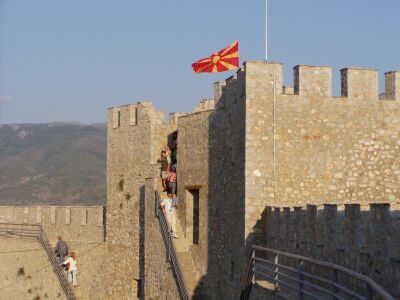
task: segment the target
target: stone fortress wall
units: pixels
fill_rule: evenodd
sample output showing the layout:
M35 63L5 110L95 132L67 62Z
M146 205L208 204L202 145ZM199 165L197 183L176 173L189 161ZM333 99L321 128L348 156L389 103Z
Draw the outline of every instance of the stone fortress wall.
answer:
M308 205L304 207L266 207L261 220L266 247L332 262L374 278L385 289L389 291L397 299L400 294L400 286L394 283L399 281L400 275L400 204L372 204L368 205L352 204L337 205L333 204L325 205ZM315 268L312 272L323 272Z
M0 206L0 223L35 224L42 224L51 244L55 246L59 234L67 242L70 251L76 252L79 272L78 281L83 299L105 299L103 286L103 260L106 256L105 237L106 232L105 207L101 206ZM48 297L62 300L65 296L48 260L45 252L37 241L31 241L21 238L3 237L0 242L2 249L6 249L11 252L3 255L6 260L2 263L4 269L12 275L8 278L9 284L3 295L16 291L15 299L25 299L29 297L34 297L36 293L43 297L47 293ZM20 265L25 268L26 275L22 276L15 275L17 271L14 263L6 257L11 257L18 260ZM51 295L57 288L61 293L60 297ZM25 281L32 281L32 287L24 286ZM19 254L15 251L21 250L27 251ZM36 269L41 270L37 274Z
M178 118L178 191L182 207L178 213L190 237L192 228L192 188L200 189L200 244L191 246L193 259L203 276L201 284L210 287L210 298L233 297L239 293L243 271L250 244L265 244L265 233L260 221L266 206L295 207L308 205L395 203L400 198L399 175L400 94L400 72L389 72L385 74L385 99L378 99L378 74L376 70L351 68L341 70L342 82L341 97L332 97L332 73L330 67L298 66L294 67L294 87L283 87L282 64L249 61L233 76L214 85L214 109L202 113L196 112ZM398 246L394 241L388 244L395 253ZM384 274L383 265L377 265L377 273ZM342 239L348 238L342 232L337 232ZM399 274L394 274L392 278L399 278ZM378 280L382 277L370 275ZM334 260L327 255L324 259Z
M107 289L107 297L111 299L131 299L143 295L144 291L153 292L146 290L144 285L145 269L145 247L153 247L150 240L146 239L145 220L146 213L145 208L145 178L156 178L159 174L159 168L157 164L162 147L168 142L168 137L176 128L174 122L178 115L171 115L171 124L164 123L164 114L156 111L150 102L140 102L135 105L127 105L116 108L110 108L108 114L107 145L107 243L109 264L107 273L108 279L106 283ZM161 255L153 257L158 268L153 271L159 271L161 267L165 265L165 258ZM146 283L150 287L157 279L153 277L149 277ZM173 279L171 270L166 270L167 274Z
M298 66L294 68L294 87L282 87L282 65L277 63L248 61L234 76L214 85L214 99L201 101L194 113L171 113L169 123L165 122L163 113L156 111L149 101L108 109L107 150L107 208L88 210L81 208L0 208L0 221L15 220L19 222L42 222L52 238L61 233L66 238L87 240L100 243L90 257L97 269L90 269L94 278L86 277L90 287L86 293L91 300L90 290L96 289L96 299L130 299L140 297L173 297L178 294L173 288L175 280L165 257L165 250L153 209L153 196L158 187L160 151L165 144L170 144L172 133L178 130L178 191L179 203L178 218L188 242L192 260L201 277L198 286L206 291L207 299L232 299L238 297L250 247L254 244L272 246L292 252L303 248L304 242L292 242L295 227L277 228L275 222L284 217L268 212L268 207L274 207L274 211L283 210L293 224L308 224L313 216L299 208L309 205L308 210L319 212L317 206L326 205L323 215L336 215L336 221L329 222L315 218L315 227L308 225L302 235L307 237L307 255L345 264L340 255L342 250L333 250L332 243L322 246L313 240L315 231L332 233L339 249L354 231L344 229L352 223L372 229L371 236L379 237L373 230L398 227L396 203L400 197L399 175L400 91L400 72L385 73L385 99L379 99L377 70L350 68L342 70L342 97L332 97L332 75L330 67ZM375 239L368 239L375 243L368 255L378 261L371 276L387 286L381 275L389 260L383 260ZM398 237L387 236L387 253L398 258ZM373 205L367 214L352 212L354 205ZM359 254L360 249L346 244L344 250L351 257ZM393 282L400 279L400 274L395 270L390 275ZM363 262L355 262L354 269L363 272ZM344 217L340 209L335 212L334 205L346 206ZM388 290L398 297L398 291L389 286ZM332 222L342 224L337 229ZM321 255L333 251L336 255ZM158 276L162 271L162 283ZM102 218L106 212L105 223Z
M11 299L15 300L36 299L49 299L68 300L56 276L52 272L52 266L45 252L37 239L27 238L0 236L0 263L2 267L2 272L0 272L0 299Z
M62 236L64 240L77 242L82 241L103 242L105 238L105 208L102 206L0 206L0 223L38 224L42 224L51 243L56 243L58 235Z
M253 243L266 244L262 215L266 206L293 207L308 205L394 203L399 198L398 179L398 135L400 131L398 116L400 88L399 72L386 73L386 98L380 100L378 94L377 70L349 68L342 70L342 97L332 97L332 75L330 67L298 66L294 68L294 87L282 87L282 64L249 61L233 76L214 85L214 100L203 100L193 113L173 113L167 125L153 107L146 110L145 125L138 127L132 124L132 107L139 107L145 104L113 108L109 120L109 161L108 165L109 191L116 189L118 178L136 170L137 176L130 177L129 182L136 182L133 195L137 206L128 216L134 221L129 227L145 233L141 241L136 231L138 270L134 277L144 281L145 290L151 294L157 293L140 270L143 266L141 259L152 262L143 267L150 274L156 274L157 270L151 269L164 264L152 251L146 251L146 245L151 245L155 234L146 235L146 226L155 229L139 219L147 212L139 210L141 198L145 178L157 178L157 161L162 146L168 142L168 137L174 130L178 129L178 196L180 200L178 218L191 244L189 248L197 270L202 276L198 287L204 287L210 300L236 297L239 293L249 248ZM198 209L198 241L194 243L194 212ZM199 206L194 208L194 191L199 193ZM117 159L122 166L116 168L111 164ZM120 191L114 194L122 200L125 194ZM114 206L121 207L124 202L118 199ZM117 225L112 229L117 231L124 226ZM122 215L115 213L117 219L123 220ZM112 149L121 146L120 153ZM108 193L109 200L113 201L113 195ZM129 144L130 140L142 142ZM396 247L393 242L388 247ZM147 188L155 189L154 184Z

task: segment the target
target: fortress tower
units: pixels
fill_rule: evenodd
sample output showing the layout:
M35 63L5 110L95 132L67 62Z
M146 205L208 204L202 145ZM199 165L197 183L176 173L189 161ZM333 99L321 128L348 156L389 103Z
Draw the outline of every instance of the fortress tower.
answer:
M190 252L180 259L192 267L197 283L191 295L201 295L209 299L236 299L240 293L242 279L251 244L267 245L270 231L271 207L290 211L306 205L381 205L394 204L400 197L399 172L400 96L399 72L386 72L385 99L379 99L377 70L349 68L341 70L341 97L332 96L332 71L330 67L298 65L294 69L294 87L283 87L282 65L277 63L248 61L235 75L214 85L214 99L202 101L193 114L172 115L170 124L164 124L160 116L148 102L109 109L107 175L108 197L107 210L107 241L112 262L109 295L121 296L138 292L134 280L143 284L147 294L164 296L162 289L153 279L165 266L162 261L163 243L156 220L151 212L157 185L159 153L173 131L178 130L178 149L177 160L180 234L180 242ZM335 237L346 240L347 229L335 233ZM386 228L394 228L393 218L384 218ZM344 248L356 258L360 248ZM297 214L297 222L307 222L306 214ZM388 247L397 247L398 240L388 242ZM292 245L290 241L280 236L283 245ZM336 256L324 256L323 259L334 261ZM307 255L318 256L316 251Z
M144 257L142 253L144 249L144 208L143 204L145 191L144 186L145 178L153 178L157 176L157 161L160 156L160 151L166 143L167 137L177 126L164 124L164 115L154 109L150 102L140 102L135 105L127 105L116 108L109 108L108 113L107 144L107 242L108 254L110 259L107 283L108 287L108 297L115 299L132 299L141 293L144 271L141 267L140 257Z

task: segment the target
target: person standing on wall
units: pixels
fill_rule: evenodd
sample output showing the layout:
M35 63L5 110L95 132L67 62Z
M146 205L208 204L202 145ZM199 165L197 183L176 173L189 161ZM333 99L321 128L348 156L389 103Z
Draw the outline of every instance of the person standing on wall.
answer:
M176 164L172 165L171 170L168 174L167 178L168 190L167 192L168 198L164 200L161 204L162 207L167 214L167 218L169 223L171 227L171 233L174 238L178 238L178 235L176 233L176 220L177 198L176 193L177 189L177 185Z
M168 187L168 194L170 194L172 195L172 199L175 203L176 206L177 204L177 197L176 193L177 191L177 179L176 168L176 164L172 165L171 172L169 172L167 177Z
M168 153L167 154L167 150L163 150L162 152L161 150L161 175L163 190L163 192L167 190L167 178L170 167L171 161L171 159Z
M163 200L161 203L161 207L166 215L167 220L169 224L169 230L171 233L172 237L177 238L178 238L178 236L176 232L176 216L175 212L176 208L176 205L173 198L172 199L172 195L169 190L168 193L168 198Z
M61 264L67 267L68 277L69 282L73 284L74 287L78 286L77 285L77 273L78 271L76 261L76 256L74 252L70 252L70 254L67 260Z
M58 236L58 240L55 248L55 252L56 254L59 258L59 262L62 263L64 262L65 258L65 257L68 253L68 246L66 242L62 240L62 237L60 236Z

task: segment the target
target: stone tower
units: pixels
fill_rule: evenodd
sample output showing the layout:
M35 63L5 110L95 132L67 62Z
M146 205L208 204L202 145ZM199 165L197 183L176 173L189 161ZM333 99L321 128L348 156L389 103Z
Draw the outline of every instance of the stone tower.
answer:
M115 299L132 299L141 293L141 285L143 277L143 268L140 268L140 259L144 241L143 222L143 211L140 206L144 198L144 183L146 178L152 177L155 170L152 166L157 163L162 145L166 138L168 125L163 123L164 115L156 111L150 102L140 102L134 105L128 105L108 109L107 148L107 245L110 262L108 272L108 297Z

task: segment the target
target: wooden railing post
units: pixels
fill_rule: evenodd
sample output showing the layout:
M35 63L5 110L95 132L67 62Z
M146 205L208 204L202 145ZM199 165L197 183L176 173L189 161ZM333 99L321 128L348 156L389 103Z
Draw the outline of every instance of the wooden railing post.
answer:
M332 275L332 279L334 284L333 285L333 291L335 295L334 294L333 299L338 299L337 297L338 289L336 285L334 285L338 283L338 270L335 268L333 268L332 271L333 272Z
M255 261L255 249L252 250L251 263L251 269L250 269L252 274L251 277L251 283L254 285L256 283L255 272L255 266L256 268Z
M373 298L373 292L372 288L368 282L366 282L366 299L368 300L372 300Z
M304 288L303 282L304 278L303 272L304 270L304 261L302 260L300 260L299 269L298 267L299 273L299 300L303 300L304 298L303 288Z
M279 268L278 266L279 262L279 256L276 252L274 255L274 290L277 291L279 287L278 281L279 279L279 274L278 276Z

